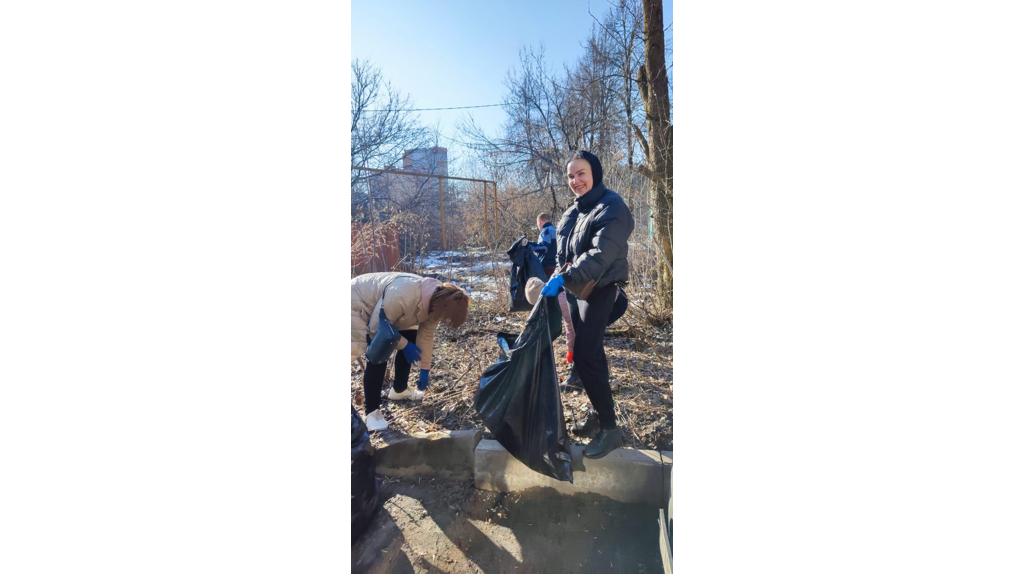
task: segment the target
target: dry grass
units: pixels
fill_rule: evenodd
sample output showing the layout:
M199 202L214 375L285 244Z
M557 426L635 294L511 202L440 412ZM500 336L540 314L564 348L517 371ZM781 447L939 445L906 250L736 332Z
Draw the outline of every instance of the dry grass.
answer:
M501 331L517 333L523 328L528 312L509 313L507 293L507 263L490 272L496 281L488 287L478 288L478 292L502 289L494 299L474 298L468 323L456 331L441 326L436 333L430 384L422 403L392 402L385 397L391 380L386 380L382 408L391 427L384 433L374 433L372 437L377 446L404 434L476 428L486 428L472 405L482 372L497 360L497 333ZM663 327L652 327L633 307L634 293L630 292L631 310L610 329L605 340L618 423L624 430L625 445L634 448L672 450L672 343L671 320ZM567 425L583 418L591 405L585 394L564 393L562 399ZM351 375L353 403L363 415L362 369L354 364ZM565 341L563 336L555 341L559 376L562 380L569 375L569 365L564 362ZM459 272L449 267L445 278L459 282ZM415 370L409 379L415 384ZM437 272L428 268L422 272Z

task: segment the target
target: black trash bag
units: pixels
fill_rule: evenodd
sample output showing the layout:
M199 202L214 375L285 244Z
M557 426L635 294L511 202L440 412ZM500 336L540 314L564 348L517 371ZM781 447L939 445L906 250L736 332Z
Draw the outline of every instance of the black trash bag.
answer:
M351 473L352 485L351 508L352 542L354 542L366 529L372 519L377 508L379 486L375 470L374 449L371 444L367 427L352 406L351 441Z
M485 369L473 405L488 429L509 453L533 470L550 477L572 483L570 440L567 434L549 330L550 306L544 302L551 298L545 298L535 306L522 332L505 353L508 358L498 362ZM511 335L504 333L498 336L500 350L502 340L507 344Z
M525 293L526 284L530 277L536 277L545 282L546 276L540 260L528 247L522 245L523 235L506 251L512 264L510 287L511 303L508 311L529 311L534 307L527 301Z

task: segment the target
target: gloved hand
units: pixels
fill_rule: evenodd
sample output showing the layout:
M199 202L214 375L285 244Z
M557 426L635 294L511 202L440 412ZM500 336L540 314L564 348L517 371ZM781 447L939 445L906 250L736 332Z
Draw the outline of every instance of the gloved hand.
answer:
M420 350L413 342L408 342L406 346L402 350L403 353L407 361L411 364L419 360L420 358Z
M551 297L557 295L559 290L564 284L564 279L561 274L557 274L551 277L540 293L544 296Z
M566 361L571 364L573 363L573 352L569 351L566 355Z
M429 369L421 369L419 373L419 380L417 385L418 389L422 391L426 389L429 383Z

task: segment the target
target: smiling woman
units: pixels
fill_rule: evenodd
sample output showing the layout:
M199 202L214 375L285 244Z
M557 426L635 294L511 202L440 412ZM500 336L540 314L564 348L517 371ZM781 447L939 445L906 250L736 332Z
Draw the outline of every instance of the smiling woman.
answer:
M627 242L634 228L634 219L624 200L615 192L605 187L603 181L603 169L596 155L580 149L571 155L566 169L567 181L576 198L573 205L563 214L557 229L557 263L565 269L550 279L542 292L546 296L557 296L565 283L584 285L592 282L592 290L580 294L580 300L568 292L567 297L571 310L573 329L576 334L573 355L576 371L596 412L583 423L572 429L579 435L599 424L601 430L587 446L583 454L592 458L601 458L622 444L622 431L617 427L614 402L611 392L607 357L604 350L604 333L612 318L612 311L620 297L620 288L628 279ZM623 308L616 315L622 316Z

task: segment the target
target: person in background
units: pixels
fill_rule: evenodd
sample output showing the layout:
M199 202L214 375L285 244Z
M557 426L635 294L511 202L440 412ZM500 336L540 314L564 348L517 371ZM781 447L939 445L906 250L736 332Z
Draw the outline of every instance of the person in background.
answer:
M369 273L351 279L351 355L354 360L366 353L368 334L372 339L378 328L380 311L382 307L389 321L398 329L401 336L395 358L394 383L388 396L389 400L421 400L428 385L432 357L434 332L438 323L443 321L455 330L465 323L471 300L461 288L438 280L409 273ZM388 363L377 365L367 362L363 378L365 423L370 431L381 431L389 426L380 411L382 390ZM418 389L407 388L412 363L420 362Z
M564 272L554 274L542 290L542 295L549 297L558 295L565 283L584 284L591 280L595 281L594 289L586 300L576 300L576 309L572 310L575 335L574 350L574 364L598 419L599 429L597 434L584 449L584 455L590 458L600 458L622 445L622 430L617 426L614 401L610 387L608 363L604 348L605 330L610 321L621 286L628 280L628 240L634 229L633 217L622 197L603 184L603 169L597 156L581 149L570 156L566 169L568 184L576 199L563 216L556 232L558 247L557 261L565 261L571 265Z
M541 263L547 278L550 278L556 269L556 256L557 252L556 241L556 229L551 222L551 216L547 213L540 213L537 218L537 227L540 232L537 243L529 243L528 247L541 259Z

